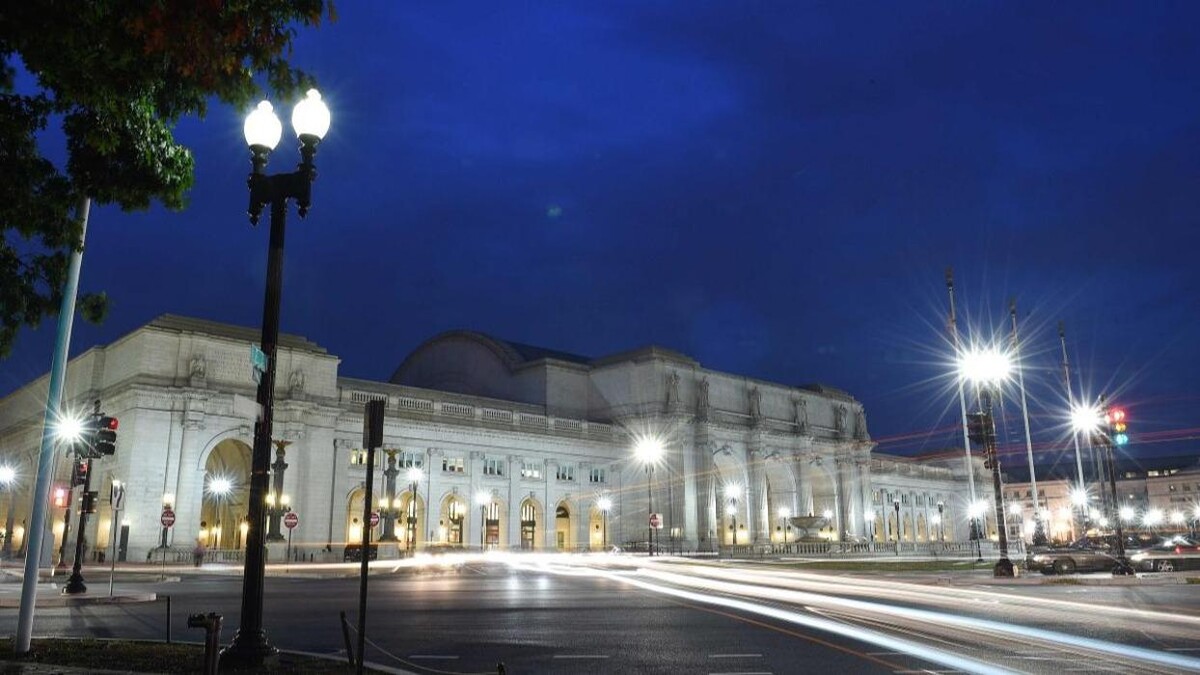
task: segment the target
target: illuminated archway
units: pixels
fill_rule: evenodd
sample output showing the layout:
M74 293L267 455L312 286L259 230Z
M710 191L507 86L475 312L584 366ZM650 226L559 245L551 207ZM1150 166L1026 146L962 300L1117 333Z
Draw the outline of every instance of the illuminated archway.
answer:
M572 524L573 519L568 503L564 500L557 505L555 515L555 545L558 550L572 550L575 546Z
M525 550L533 550L542 548L541 535L544 527L543 520L544 514L539 504L530 496L521 503L519 516L520 520L520 549Z
M251 448L240 440L227 438L216 445L206 458L201 508L200 529L196 536L205 547L216 549L231 549L240 547L243 543L241 524L247 522L249 494L249 480L251 465Z

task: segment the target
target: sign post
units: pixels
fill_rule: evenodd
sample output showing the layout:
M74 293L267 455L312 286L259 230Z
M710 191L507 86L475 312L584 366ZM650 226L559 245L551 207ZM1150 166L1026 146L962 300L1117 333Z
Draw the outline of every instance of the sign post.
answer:
M120 522L120 512L123 508L123 502L125 494L125 486L120 480L113 480L110 489L110 504L114 514L112 520L113 526L109 528L112 530L112 557L110 565L109 597L113 597L113 589L115 574L115 566L118 554L117 547L117 535L118 529L115 525Z
M168 507L164 507L160 517L160 523L164 528L169 530L175 522L175 514L172 508ZM161 580L165 582L165 569L167 549L162 547L161 570Z
M288 531L287 547L286 549L285 560L290 562L292 534L293 529L298 525L299 521L298 515L294 511L290 511L283 517L283 522Z

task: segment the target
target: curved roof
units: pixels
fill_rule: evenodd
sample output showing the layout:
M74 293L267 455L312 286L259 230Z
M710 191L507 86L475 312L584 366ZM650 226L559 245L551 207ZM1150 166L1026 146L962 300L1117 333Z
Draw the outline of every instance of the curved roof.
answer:
M593 358L506 340L479 332L459 329L443 332L425 341L412 351L396 369L390 378L391 382L397 382L407 365L428 348L440 342L455 340L465 340L479 343L494 353L511 371L524 365L542 360L553 360L588 366Z

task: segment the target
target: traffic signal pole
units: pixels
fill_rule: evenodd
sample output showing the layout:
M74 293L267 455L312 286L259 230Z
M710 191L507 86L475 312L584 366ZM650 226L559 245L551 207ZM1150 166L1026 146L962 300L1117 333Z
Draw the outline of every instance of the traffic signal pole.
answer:
M77 532L72 573L66 586L62 589L62 593L68 595L86 593L87 589L81 572L82 562L84 554L85 534L86 523L89 512L89 506L92 502L90 490L92 471L92 459L81 459L86 468L80 507L77 520Z

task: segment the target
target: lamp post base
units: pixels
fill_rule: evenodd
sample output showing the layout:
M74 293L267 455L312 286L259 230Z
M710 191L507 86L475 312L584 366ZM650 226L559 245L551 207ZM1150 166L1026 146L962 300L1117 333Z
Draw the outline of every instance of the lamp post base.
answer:
M1112 576L1133 576L1137 573L1135 571L1126 560L1118 560L1116 565L1112 571Z
M264 631L247 634L240 631L235 635L230 645L220 653L219 662L221 670L232 670L255 669L261 667L264 663L277 657L279 651L269 641Z
M1000 558L993 568L993 574L995 578L1011 578L1015 576L1014 567L1010 560L1007 558Z
M87 589L81 574L75 571L69 579L67 584L63 587L61 593L65 595L70 595L86 593Z

